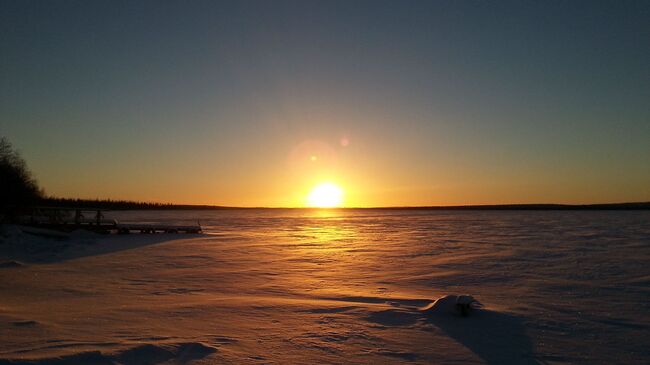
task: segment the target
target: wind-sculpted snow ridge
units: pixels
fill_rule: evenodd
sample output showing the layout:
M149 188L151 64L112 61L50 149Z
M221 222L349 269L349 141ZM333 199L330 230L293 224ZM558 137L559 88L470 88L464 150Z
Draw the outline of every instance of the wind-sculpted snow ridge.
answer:
M18 359L14 360L0 360L0 365L84 365L88 364L99 365L145 365L168 364L184 364L196 360L205 358L218 351L217 348L198 342L189 342L187 343L165 344L142 344L114 353L104 353L100 351L89 351L63 356L30 360L22 360Z
M4 261L0 262L0 268L16 268L23 267L26 265L21 262L16 260L6 260L8 261Z
M0 268L15 267L21 267L31 263L55 263L89 256L93 256L125 250L182 239L186 240L199 237L202 235L185 235L181 236L173 234L121 235L103 235L81 229L66 233L48 230L42 230L53 234L47 236L30 234L30 230L25 231L26 227L16 225L2 224L0 228ZM2 260L3 257L11 257L11 260Z

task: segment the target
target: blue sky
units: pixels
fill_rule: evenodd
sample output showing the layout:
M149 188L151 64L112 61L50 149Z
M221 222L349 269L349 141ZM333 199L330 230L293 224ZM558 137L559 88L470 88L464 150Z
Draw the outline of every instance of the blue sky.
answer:
M298 206L311 187L324 180L337 182L346 192L347 206L560 202L569 203L650 200L650 3L643 1L518 1L497 3L474 1L194 1L190 2L70 1L0 1L0 134L9 138L20 150L43 187L52 195L254 206Z

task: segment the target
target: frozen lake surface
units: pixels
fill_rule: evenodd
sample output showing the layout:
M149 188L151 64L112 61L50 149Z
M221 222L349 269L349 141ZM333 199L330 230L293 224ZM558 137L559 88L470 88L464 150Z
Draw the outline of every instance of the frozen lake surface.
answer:
M123 222L193 224L200 218L205 235L151 235L101 236L75 231L68 240L52 240L20 233L16 227L3 226L0 236L0 364L306 364L310 363L351 364L650 364L650 211L435 211L413 210L248 210L212 211L149 211L111 212L110 216ZM453 313L434 314L424 309L441 296L468 293L485 305L466 318Z

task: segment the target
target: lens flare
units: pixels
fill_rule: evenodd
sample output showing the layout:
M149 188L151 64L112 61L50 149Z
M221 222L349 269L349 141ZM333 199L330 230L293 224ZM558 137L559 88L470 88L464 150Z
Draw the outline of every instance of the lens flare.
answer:
M309 207L328 208L337 207L341 206L343 199L343 192L341 188L334 184L329 182L327 183L322 183L313 188L309 194L307 198L307 203Z

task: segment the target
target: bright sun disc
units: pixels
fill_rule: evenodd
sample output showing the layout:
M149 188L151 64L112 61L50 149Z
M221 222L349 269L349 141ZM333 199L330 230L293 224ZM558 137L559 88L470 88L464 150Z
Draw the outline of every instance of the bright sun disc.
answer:
M312 207L327 208L336 207L340 206L342 202L343 192L341 188L334 184L330 183L322 183L313 188L307 198L308 206Z

